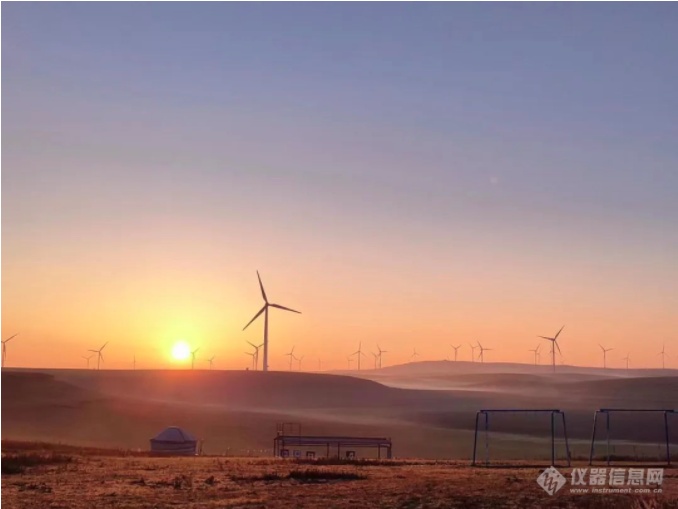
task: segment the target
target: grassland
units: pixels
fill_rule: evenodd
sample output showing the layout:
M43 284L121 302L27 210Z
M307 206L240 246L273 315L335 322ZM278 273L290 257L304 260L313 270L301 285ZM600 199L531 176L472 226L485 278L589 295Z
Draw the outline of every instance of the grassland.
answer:
M588 495L570 494L565 488L551 498L534 482L543 468L518 464L497 468L472 468L465 462L443 461L363 461L355 462L301 461L255 458L226 458L215 456L180 458L159 458L120 450L88 449L55 445L5 442L3 446L2 504L4 508L163 508L176 507L199 508L380 508L632 508L678 508L678 469L665 470L662 495ZM21 472L4 473L5 465L22 465Z

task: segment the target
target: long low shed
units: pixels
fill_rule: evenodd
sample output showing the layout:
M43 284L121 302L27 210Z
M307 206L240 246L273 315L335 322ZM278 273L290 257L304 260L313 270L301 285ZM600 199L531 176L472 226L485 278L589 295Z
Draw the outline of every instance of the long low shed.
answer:
M283 456L283 451L291 447L326 447L326 452L328 457L336 449L337 457L340 457L341 449L354 448L376 448L379 459L383 448L386 453L386 458L391 459L392 455L392 443L390 438L368 437L329 436L279 435L274 438L274 456Z

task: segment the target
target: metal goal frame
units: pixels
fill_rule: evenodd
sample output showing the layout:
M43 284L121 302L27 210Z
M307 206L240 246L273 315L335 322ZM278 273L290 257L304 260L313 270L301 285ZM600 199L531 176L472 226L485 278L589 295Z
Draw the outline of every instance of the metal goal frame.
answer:
M551 465L555 465L556 455L555 438L555 428L556 416L560 416L563 428L563 434L565 445L567 466L571 466L571 457L567 432L565 413L558 409L481 409L476 413L473 450L472 462L472 466L476 465L479 426L480 416L484 415L485 449L486 455L485 466L489 466L489 415L492 413L545 413L550 414L551 444Z
M670 438L669 431L669 416L678 414L678 410L670 409L642 409L620 408L602 408L595 411L594 415L589 458L589 465L592 465L593 461L598 415L601 414L605 415L606 462L608 466L611 463L610 448L610 415L613 413L631 413L635 412L642 413L659 413L663 414L664 428L664 433L666 452L666 461L668 466L671 466Z

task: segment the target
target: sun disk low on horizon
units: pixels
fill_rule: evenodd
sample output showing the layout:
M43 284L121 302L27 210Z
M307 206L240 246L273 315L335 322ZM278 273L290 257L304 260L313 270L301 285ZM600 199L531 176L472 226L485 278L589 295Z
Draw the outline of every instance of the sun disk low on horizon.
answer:
M184 341L176 342L172 348L172 358L176 360L181 361L188 359L190 355L190 348L188 344Z

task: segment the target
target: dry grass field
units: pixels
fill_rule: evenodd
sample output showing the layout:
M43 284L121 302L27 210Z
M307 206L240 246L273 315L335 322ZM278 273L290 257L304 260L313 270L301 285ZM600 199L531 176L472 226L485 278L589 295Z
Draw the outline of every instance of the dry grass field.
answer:
M407 508L644 508L678 508L678 469L665 470L662 495L588 495L570 494L566 487L554 496L547 495L534 481L543 468L518 464L494 468L473 468L464 462L438 461L393 461L328 464L322 462L251 458L226 458L214 456L179 458L160 458L120 451L10 442L4 441L3 446L2 504L4 508L163 508L176 507L199 508Z

